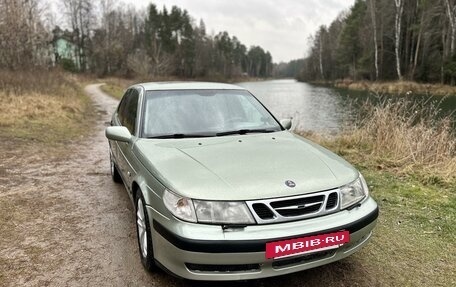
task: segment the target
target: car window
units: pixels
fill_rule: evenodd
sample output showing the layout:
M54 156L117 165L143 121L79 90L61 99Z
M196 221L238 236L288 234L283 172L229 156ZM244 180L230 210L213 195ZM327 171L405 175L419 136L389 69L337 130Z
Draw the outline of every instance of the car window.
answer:
M143 124L143 133L145 137L151 137L168 134L189 134L206 133L216 134L216 133L242 129L256 129L281 130L277 122L267 110L248 92L241 90L177 90L173 91L148 91L146 95L145 110Z
M117 114L119 120L121 124L124 122L126 116L125 112L126 112L125 106L126 108L126 104L128 97L128 96L131 91L131 89L128 89L123 96L120 103L118 107Z
M125 94L119 106L118 111L118 117L121 125L127 127L131 134L134 134L136 127L137 108L138 104L139 96L139 91L135 89L129 89Z
M132 88L130 92L127 96L123 113L124 116L122 121L121 119L121 124L129 129L130 133L134 134L136 126L137 109L138 105L139 94L138 90Z

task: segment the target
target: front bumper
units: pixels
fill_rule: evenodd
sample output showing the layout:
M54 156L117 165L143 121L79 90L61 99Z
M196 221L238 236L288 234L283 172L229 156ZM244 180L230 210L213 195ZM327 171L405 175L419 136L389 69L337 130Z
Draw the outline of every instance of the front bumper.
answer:
M224 230L219 226L188 223L164 218L148 206L148 211L154 215L151 224L155 259L163 267L172 273L180 277L193 280L239 280L254 279L275 276L291 273L323 265L345 258L360 249L370 238L378 216L378 207L373 199L369 198L358 207L321 217L298 221L277 224L248 226L241 229ZM347 229L350 233L350 242L336 249L298 255L281 259L265 259L265 247L267 242L334 232Z

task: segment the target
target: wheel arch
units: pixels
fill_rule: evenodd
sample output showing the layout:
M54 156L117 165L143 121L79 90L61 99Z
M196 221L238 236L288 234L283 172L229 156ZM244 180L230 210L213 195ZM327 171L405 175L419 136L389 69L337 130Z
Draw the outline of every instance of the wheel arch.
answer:
M144 203L147 205L151 205L152 199L151 197L153 193L149 192L151 188L148 186L145 180L142 176L139 176L132 181L131 188L131 194L133 201L135 201L138 191L142 192L143 197L144 199Z
M135 179L132 183L132 187L131 188L132 192L132 196L133 200L136 200L136 198L138 190L140 190L140 186Z

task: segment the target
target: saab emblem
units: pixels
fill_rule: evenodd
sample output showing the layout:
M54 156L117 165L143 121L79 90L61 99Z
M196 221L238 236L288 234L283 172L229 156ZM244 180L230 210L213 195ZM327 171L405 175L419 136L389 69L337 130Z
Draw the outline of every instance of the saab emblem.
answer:
M290 180L286 180L285 183L288 187L293 188L297 185L296 184L294 181Z

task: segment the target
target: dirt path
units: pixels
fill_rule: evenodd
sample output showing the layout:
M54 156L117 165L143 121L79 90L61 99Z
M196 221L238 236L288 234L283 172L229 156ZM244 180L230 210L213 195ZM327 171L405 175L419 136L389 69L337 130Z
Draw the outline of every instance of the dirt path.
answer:
M0 286L19 286L23 285L40 286L50 285L55 286L160 286L180 284L180 282L164 274L150 275L144 271L138 259L133 210L123 186L112 182L109 175L107 140L104 136L105 122L110 121L110 115L117 105L117 101L99 91L98 85L86 86L86 91L92 98L99 117L90 138L83 140L81 144L70 144L71 154L61 158L57 155L48 156L42 152L33 148L20 150L12 149L2 156L3 160L0 169L0 181L2 188L0 195L1 216L9 220L1 226L0 253Z
M69 145L70 152L42 151L29 144L22 146L10 146L3 142L0 167L0 286L185 286L189 285L232 286L233 284L192 283L175 279L161 271L151 275L142 268L139 258L136 239L133 208L123 186L112 182L109 173L108 146L104 134L105 125L118 102L99 90L99 84L86 86L86 91L93 101L99 116L91 137ZM342 262L296 274L272 279L237 283L236 286L317 286L322 284L343 286L348 285L375 285L375 276L363 276L363 269L354 256Z

